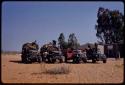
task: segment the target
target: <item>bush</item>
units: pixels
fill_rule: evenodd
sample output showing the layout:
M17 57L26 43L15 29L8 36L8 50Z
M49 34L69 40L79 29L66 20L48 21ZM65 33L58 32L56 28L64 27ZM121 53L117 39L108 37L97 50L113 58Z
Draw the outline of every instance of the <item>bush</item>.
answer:
M40 66L43 66L41 68L45 70L42 70L42 73L49 74L69 74L71 70L68 65L64 65L64 64L58 66L48 69L47 70L45 65L45 64Z

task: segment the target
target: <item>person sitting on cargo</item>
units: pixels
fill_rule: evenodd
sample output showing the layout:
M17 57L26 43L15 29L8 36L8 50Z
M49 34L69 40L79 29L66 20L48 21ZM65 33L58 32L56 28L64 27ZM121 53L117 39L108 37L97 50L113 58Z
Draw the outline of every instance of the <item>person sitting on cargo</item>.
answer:
M39 49L39 47L37 43L36 44L36 40L30 44L29 45L30 49L37 50Z

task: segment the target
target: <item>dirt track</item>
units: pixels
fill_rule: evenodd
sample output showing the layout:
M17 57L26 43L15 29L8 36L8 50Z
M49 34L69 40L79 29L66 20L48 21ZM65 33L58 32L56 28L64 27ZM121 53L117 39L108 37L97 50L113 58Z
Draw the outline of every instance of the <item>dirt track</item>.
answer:
M67 64L63 63L59 64L41 64L37 63L27 64L20 63L21 58L20 55L5 55L1 54L2 59L1 57L2 66L1 70L2 70L1 76L3 84L4 83L122 83L124 78L123 73L124 75L124 70L123 59L117 60L117 61L114 59L108 59L107 63L105 64L100 61L100 62L94 64L92 63L71 64ZM53 75L41 73L41 71L43 71L46 69L44 68L49 69L55 67L59 67L61 66L65 66L69 67L70 71L72 71L68 74L57 74Z

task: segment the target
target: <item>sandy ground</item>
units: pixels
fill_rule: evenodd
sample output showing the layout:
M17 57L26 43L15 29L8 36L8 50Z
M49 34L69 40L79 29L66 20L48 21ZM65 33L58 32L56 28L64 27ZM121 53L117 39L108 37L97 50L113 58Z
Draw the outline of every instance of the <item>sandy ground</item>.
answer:
M85 64L86 63L76 64L66 63L57 64L59 63L53 64L46 64L40 63L42 64L36 63L28 64L24 64L20 62L21 58L20 55L6 55L1 54L1 58L2 66L1 70L2 73L1 78L3 83L123 83L124 75L123 77L124 71L124 64L123 59L116 60L114 59L108 59L107 63L105 64L100 61L96 63L95 64L91 63L91 61ZM41 73L45 71L45 69L56 68L61 67L59 66L69 67L67 68L71 71L70 72L69 74L51 74L53 75L43 73Z

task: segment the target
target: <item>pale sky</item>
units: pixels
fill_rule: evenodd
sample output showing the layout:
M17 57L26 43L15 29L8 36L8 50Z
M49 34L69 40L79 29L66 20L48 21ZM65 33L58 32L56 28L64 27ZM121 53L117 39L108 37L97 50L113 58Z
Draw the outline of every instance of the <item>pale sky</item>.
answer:
M70 33L75 33L76 36L80 44L91 43L97 42L96 32L95 27L94 29L96 23L97 17L97 12L99 7L102 7L107 8L111 10L118 10L124 14L124 4L121 2L114 2L116 1L108 2L101 1L99 2L96 1L90 2L91 1L87 2L82 1L76 2L66 2L59 2L55 1L51 2L39 1L34 2L30 1L29 2L23 1L18 2L14 1L10 2L4 1L2 4L2 50L5 51L21 51L22 45L27 42L31 42L35 40L36 40L40 47L44 44L53 40L57 40L59 36L60 33L64 33L66 40L66 42Z

